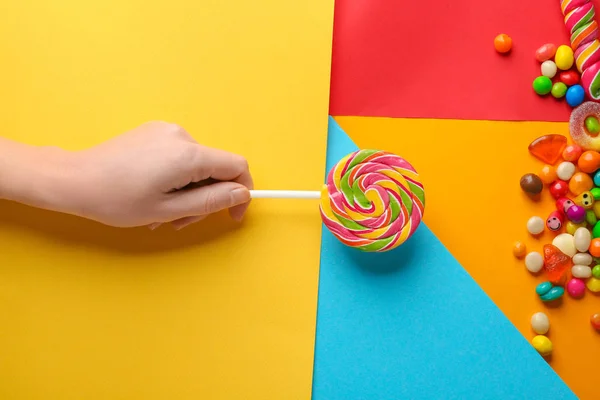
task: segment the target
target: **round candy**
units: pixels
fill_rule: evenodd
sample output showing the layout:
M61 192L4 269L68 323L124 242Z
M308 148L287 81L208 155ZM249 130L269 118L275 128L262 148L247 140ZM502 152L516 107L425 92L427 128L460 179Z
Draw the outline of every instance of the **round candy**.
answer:
M585 223L576 224L571 221L567 221L565 225L567 233L574 235L577 229L581 228L586 226Z
M600 313L595 313L597 314L593 314L590 318L590 322L592 326L595 330L600 331Z
M593 208L593 204L595 203L593 196L590 191L585 191L578 195L575 199L575 204L579 205L583 207L587 210L589 210Z
M533 82L533 88L536 93L540 95L545 95L551 92L552 87L552 83L551 79L545 76L538 76Z
M531 343L534 348L540 355L544 357L548 356L552 353L553 349L552 342L546 336L542 335L538 335L533 338Z
M585 221L586 212L584 208L580 206L576 205L572 205L567 211L567 218L571 221L577 224Z
M597 223L597 218L593 210L587 210L586 213L586 223L593 226Z
M548 317L545 313L541 312L536 312L538 313L533 314L530 321L533 331L537 334L546 334L549 330L550 326L550 322Z
M583 103L585 96L585 91L581 85L576 84L568 88L566 95L566 100L570 107L576 107Z
M564 215L559 212L555 210L555 211L551 212L549 216L546 221L546 226L549 230L554 232L559 231L562 227L564 223Z
M541 47L536 50L535 56L537 61L542 62L549 60L554 57L554 56L556 52L556 47L553 43L548 43L541 46Z
M382 252L396 248L409 238L420 224L425 207L425 192L419 176L411 164L399 156L379 150L359 150L345 156L329 171L320 206L323 223L342 243L360 250L370 252Z
M566 288L567 292L571 297L576 298L582 298L585 293L585 289L586 287L584 281L580 279L576 278L571 278L567 283Z
M597 170L594 174L593 178L593 182L595 186L600 186L600 170ZM599 190L600 192L600 188L598 188Z
M556 74L557 72L557 68L556 64L552 61L550 60L546 60L548 61L544 61L541 65L541 74L549 78L553 78Z
M590 246L588 252L594 257L600 257L600 238L595 238L591 240Z
M593 135L597 135L600 131L600 124L598 120L595 116L588 116L585 120L584 124L586 129L589 134Z
M590 190L593 186L593 182L591 177L586 173L578 172L573 175L569 181L568 186L568 190L575 195L579 195L585 192Z
M527 225L527 229L529 233L533 235L537 235L541 234L544 230L544 223L543 219L537 216L533 216L528 220Z
M591 278L589 278L586 283L586 286L591 292L596 293L600 292L600 279L593 277Z
M593 196L595 200L600 200L600 188L596 187L594 189L593 187L590 191Z
M576 230L574 236L574 242L576 249L580 252L584 252L588 250L591 242L591 234L587 228L580 228Z
M561 98L565 96L568 89L566 85L561 82L557 82L553 84L551 91L552 96L557 99Z
M575 204L573 201L568 198L564 197L558 198L555 204L558 211L566 215L566 211L573 205Z
M600 223L597 222L594 226L592 230L592 234L593 238L600 238Z
M575 144L571 144L571 145L566 146L564 150L563 151L562 156L565 161L573 162L577 162L577 161L583 152L583 150L579 145Z
M574 55L573 51L570 46L564 45L560 45L557 49L555 56L555 62L557 67L562 70L568 70L572 67L574 60Z
M543 183L547 184L548 185L555 181L557 178L556 172L556 168L554 166L546 164L542 168L540 172L539 176Z
M567 161L564 161L559 164L556 170L557 174L557 177L562 180L567 181L573 176L576 170L576 169L575 165L571 162Z
M568 233L563 233L558 235L553 239L552 244L556 247L563 253L572 258L577 252L574 240L574 236Z
M523 242L518 241L514 243L513 250L513 254L516 258L520 259L526 256L526 246Z
M573 263L577 265L585 265L589 266L592 262L593 261L591 256L587 253L577 253L572 259Z
M512 41L511 37L505 34L499 34L494 40L494 46L496 50L500 53L506 53L510 51L512 47Z
M600 62L596 62L584 70L581 77L581 84L584 88L588 96L593 100L600 100Z
M541 179L536 174L529 173L522 176L520 180L520 186L523 191L529 195L537 195L542 192L543 187L543 183Z
M559 180L557 180L551 184L549 188L551 194L553 198L557 199L566 196L569 190L569 186L566 181Z
M576 71L564 71L559 74L559 78L561 82L565 84L567 87L572 86L580 82L580 78Z
M574 265L571 269L571 273L574 277L584 279L586 279L592 276L592 271L590 267L589 266L581 265Z
M544 262L543 256L538 252L531 252L526 255L525 260L525 265L527 270L532 273L537 273L543 268Z
M570 133L573 141L579 145L584 149L597 151L600 150L600 137L595 133L588 131L587 127L590 123L585 124L589 117L600 118L600 104L593 102L585 102L573 110L570 117ZM592 173L600 167L600 160L594 163L595 168L591 169L582 170L583 172ZM581 157L578 163L581 169ZM591 125L592 129L594 126L593 121ZM587 153L583 152L582 157ZM600 155L598 155L597 159L600 159Z
M590 150L584 152L579 159L578 162L579 169L583 172L588 173L593 173L600 168L600 154L596 151ZM596 104L595 102L591 104Z
M600 265L597 265L592 268L592 276L597 279L600 279Z

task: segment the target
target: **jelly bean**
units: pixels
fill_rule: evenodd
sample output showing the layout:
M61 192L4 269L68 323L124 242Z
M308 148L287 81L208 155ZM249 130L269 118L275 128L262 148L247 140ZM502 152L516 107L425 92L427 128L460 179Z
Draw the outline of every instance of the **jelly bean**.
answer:
M549 330L550 326L550 322L548 317L545 313L541 312L536 312L538 313L533 314L530 321L533 331L537 334L546 334Z
M596 293L600 292L600 279L598 278L592 277L587 280L586 286L591 292Z
M566 290L569 295L574 298L580 298L584 296L586 287L584 281L580 279L576 278L573 278L568 281L566 286Z
M552 96L555 98L559 99L565 96L568 89L568 88L564 83L560 82L557 82L553 84L551 91Z
M583 152L578 161L578 166L581 171L588 174L593 173L600 168L600 153L591 150Z
M597 314L593 314L590 318L590 322L592 326L595 330L600 331L600 313L595 313Z
M556 74L557 72L557 68L556 64L552 61L550 60L546 60L548 61L544 61L541 65L541 74L549 78L553 78ZM562 82L559 83L563 84L566 87Z
M579 145L575 144L571 144L571 145L566 146L564 150L563 151L562 156L565 161L576 162L579 158L583 152L583 150Z
M568 190L576 196L586 191L590 191L593 186L593 182L591 177L586 173L578 172L573 175L569 181L568 186Z
M578 106L584 102L585 92L582 86L577 84L568 88L566 95L566 102L573 108Z
M574 235L574 242L576 249L580 252L584 252L588 250L592 238L590 233L587 228L578 228Z
M584 223L576 224L571 221L567 221L565 225L567 233L572 234L573 236L576 231L576 230L582 227L586 227L586 224Z
M593 227L592 232L593 239L594 238L600 238L600 223L597 222Z
M575 204L571 199L564 197L558 198L555 204L558 211L566 215L566 211L573 205Z
M600 131L600 123L596 117L594 116L587 116L584 122L586 129L590 134L594 135L599 133Z
M563 233L556 236L552 241L552 245L557 247L560 251L570 257L573 257L577 252L575 244L574 236L568 233Z
M549 190L552 196L556 199L566 196L569 191L569 186L567 182L560 180L556 180L550 185Z
M596 217L600 218L600 201L596 201L593 206L592 208L596 216Z
M559 74L559 78L561 82L565 83L565 85L570 86L572 86L578 83L579 83L580 79L579 74L575 71L564 71Z
M551 79L545 76L539 76L533 81L533 85L532 85L535 92L539 95L546 95L551 92L552 87L552 83ZM568 95L568 90L567 93Z
M538 235L542 233L544 229L544 223L543 219L537 216L533 216L528 220L527 224L527 228L528 232L532 235Z
M557 179L556 170L554 166L546 164L542 168L540 172L539 176L543 183L548 185L555 181ZM599 190L600 192L600 187Z
M541 179L536 174L529 173L522 176L520 180L520 186L522 190L530 196L534 196L540 194L543 188L543 183Z
M598 170L594 173L593 180L595 186L600 186L600 170ZM598 189L597 193L600 194L600 188L596 188Z
M526 256L526 246L523 242L518 241L514 243L513 250L513 254L516 258L520 259ZM591 264L591 260L590 258L590 262Z
M546 281L541 283L536 286L536 293L540 296L547 294L552 288L553 287L551 283L551 282Z
M589 250L588 250L590 254L594 257L600 257L600 238L593 238L590 244Z
M592 262L592 256L587 253L577 253L572 259L573 263L577 265L584 265L589 266Z
M590 190L590 191L593 196L595 200L600 200L600 189L599 187L595 187Z
M546 336L542 335L538 335L533 338L531 343L534 348L541 356L546 357L552 354L553 348L552 342Z
M562 227L564 223L564 217L561 213L557 211L553 211L549 216L546 221L546 226L550 231L554 232L559 231Z
M539 296L542 301L547 302L556 300L560 298L564 295L564 291L565 292L563 288L559 286L553 286L547 293L543 295Z
M600 265L597 265L592 268L592 276L595 278L600 279Z
M543 45L536 50L535 56L537 61L542 62L549 60L553 58L557 50L555 45L551 43L548 43Z
M557 49L555 56L555 61L558 68L562 70L568 70L572 67L574 60L574 56L573 51L571 47L566 45L560 45Z
M543 268L549 281L553 284L562 285L565 281L570 270L573 264L572 261L572 257L564 253L555 245L547 244L543 246L544 256L544 263Z
M571 273L573 277L584 279L586 279L592 276L592 270L589 266L583 265L574 265L571 269Z
M526 269L530 272L534 274L538 273L543 268L544 262L543 256L538 252L531 252L526 255L525 259L525 263Z
M586 213L585 209L582 207L577 205L573 205L567 210L567 214L566 214L568 219L575 223L581 223L585 221L585 217Z
M595 202L595 200L593 196L590 191L585 191L575 198L575 204L580 206L588 210L592 209Z
M597 222L597 218L593 210L587 210L586 213L586 221L589 225L594 226Z
M556 169L557 175L557 177L561 180L567 181L573 176L576 171L576 168L574 164L570 162L566 161L564 161L559 164Z
M507 53L511 50L512 46L512 41L511 37L505 34L500 34L494 38L494 46L496 50L500 53Z

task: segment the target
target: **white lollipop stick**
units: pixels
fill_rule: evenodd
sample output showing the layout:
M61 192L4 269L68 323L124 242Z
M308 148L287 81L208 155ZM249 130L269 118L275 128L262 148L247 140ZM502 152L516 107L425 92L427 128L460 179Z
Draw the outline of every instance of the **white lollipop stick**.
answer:
M251 198L256 199L321 199L321 192L319 191L276 190L250 190Z

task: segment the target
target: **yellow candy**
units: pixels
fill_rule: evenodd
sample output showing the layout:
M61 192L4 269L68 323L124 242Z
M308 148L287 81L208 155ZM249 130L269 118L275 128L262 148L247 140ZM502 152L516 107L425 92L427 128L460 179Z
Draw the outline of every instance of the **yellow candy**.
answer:
M572 222L573 221L567 221L566 226L566 230L568 234L574 235L575 231L579 228L582 227L586 227L586 223L585 222L577 224Z
M571 47L566 45L562 45L558 47L555 56L555 62L558 68L562 70L568 70L572 67L574 60L574 56L573 51Z
M595 201L593 195L588 191L581 193L580 195L575 198L575 204L579 205L586 209L587 210L592 209L595 203Z
M600 201L598 201L593 204L593 210L597 218L600 218Z
M532 340L532 346L537 350L539 354L543 356L547 356L551 354L553 349L553 346L551 341L546 336L542 335L536 335Z
M589 278L586 284L587 288L592 292L596 293L600 292L600 279L594 277L590 277L592 278Z

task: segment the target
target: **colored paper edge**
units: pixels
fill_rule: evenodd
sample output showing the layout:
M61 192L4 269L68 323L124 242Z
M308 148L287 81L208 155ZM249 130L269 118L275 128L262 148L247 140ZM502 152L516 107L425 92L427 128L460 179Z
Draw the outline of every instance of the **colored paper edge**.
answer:
M421 224L411 239L393 251L384 253L364 253L344 246L323 226L312 396L314 400L360 398L371 399L424 398L500 398L504 399L541 398L548 396L555 398L578 398L532 347L425 224ZM358 148L330 116L328 134L327 171L343 156Z

